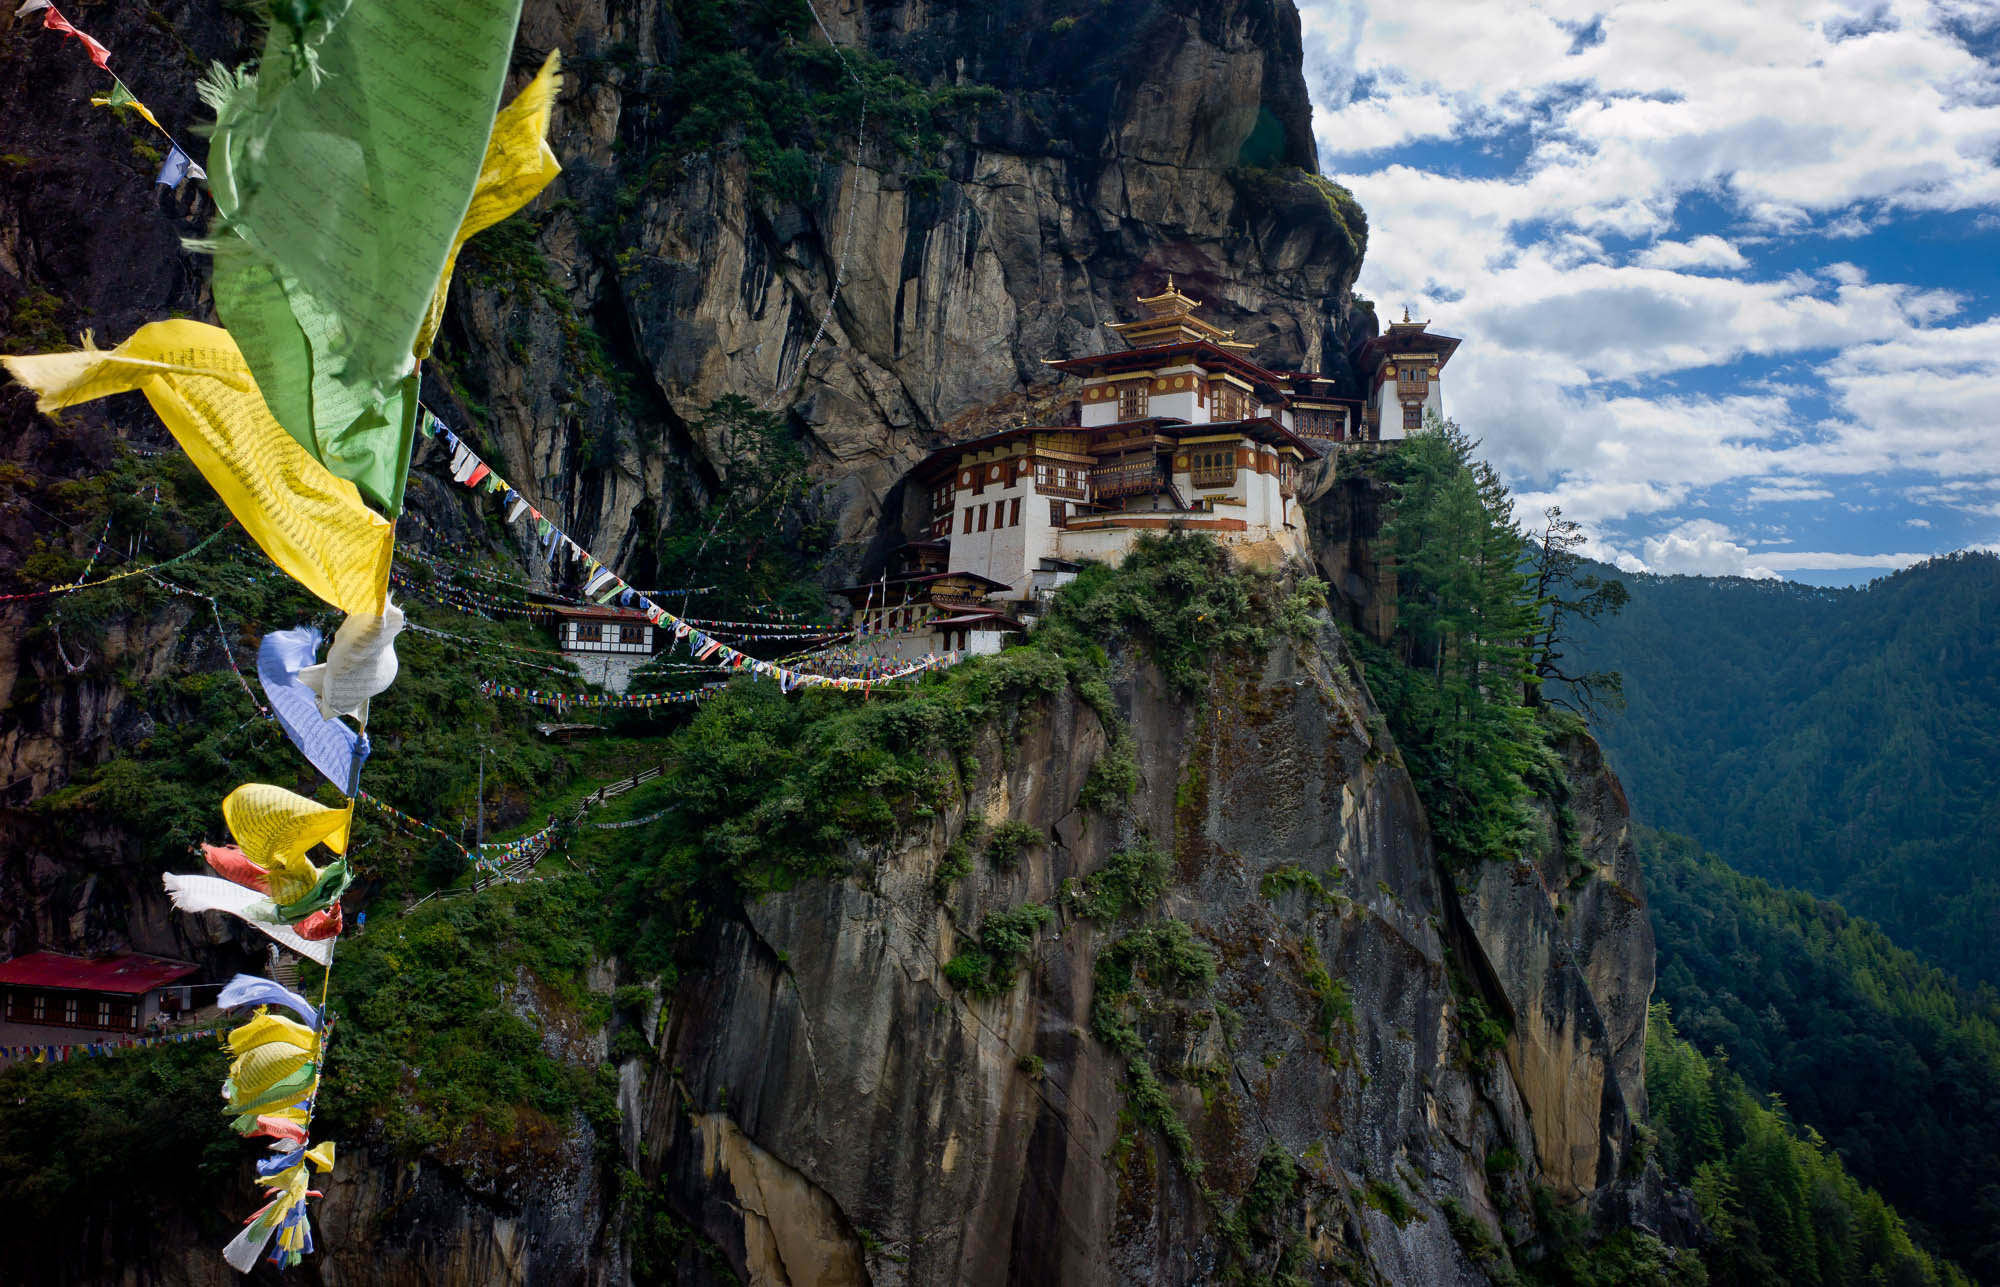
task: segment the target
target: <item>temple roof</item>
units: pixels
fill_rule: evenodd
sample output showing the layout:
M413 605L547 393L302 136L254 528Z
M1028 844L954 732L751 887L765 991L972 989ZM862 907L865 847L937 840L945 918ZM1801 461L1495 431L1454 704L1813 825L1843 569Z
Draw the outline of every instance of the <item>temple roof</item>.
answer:
M198 972L196 965L130 952L93 957L78 957L43 951L25 954L0 963L0 984L128 995L138 995Z
M1178 291L1170 274L1165 291L1153 296L1140 296L1136 301L1146 308L1146 315L1134 321L1108 325L1133 347L1151 347L1197 340L1207 340L1225 348L1247 350L1255 346L1233 340L1234 331L1222 329L1193 315L1192 311L1202 303Z
M1377 369L1381 363L1399 353L1425 353L1434 357L1439 367L1443 367L1460 343L1461 339L1428 332L1428 320L1411 320L1406 312L1402 322L1392 322L1383 333L1359 343L1355 348L1355 366L1365 379Z
M1092 375L1104 372L1155 367L1181 361L1229 371L1276 394L1281 394L1286 390L1281 376L1210 340L1194 337L1179 342L1122 350L1100 355L1046 362L1051 368L1072 374Z

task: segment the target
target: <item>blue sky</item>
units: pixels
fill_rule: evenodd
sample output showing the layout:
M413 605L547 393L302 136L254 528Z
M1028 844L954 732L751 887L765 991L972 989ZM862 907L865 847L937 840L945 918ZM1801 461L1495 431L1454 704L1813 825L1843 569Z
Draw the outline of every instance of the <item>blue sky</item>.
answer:
M1552 503L1587 525L1596 555L1630 569L1856 582L1948 549L2000 546L2000 4L1992 0L1699 0L1609 4L1473 0L1418 6L1386 0L1300 0L1323 170L1352 188L1370 215L1370 251L1358 287L1388 317L1411 311L1466 341L1444 376L1447 413L1477 437L1516 490L1524 524Z

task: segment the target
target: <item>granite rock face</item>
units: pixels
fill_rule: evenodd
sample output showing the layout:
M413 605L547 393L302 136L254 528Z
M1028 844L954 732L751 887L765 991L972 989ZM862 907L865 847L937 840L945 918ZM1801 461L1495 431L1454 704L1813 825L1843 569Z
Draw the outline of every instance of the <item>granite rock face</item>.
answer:
M1168 692L1150 666L1127 666L1115 688L1135 741L1142 782L1127 812L1080 810L1076 796L1106 737L1096 715L1069 697L1028 709L1007 742L990 737L978 752L988 775L961 812L857 859L857 874L770 895L715 931L704 968L672 997L657 1070L644 1093L645 1155L674 1204L749 1282L845 1281L858 1261L871 1283L1205 1282L1235 1263L1265 1273L1287 1254L1310 1281L1485 1282L1449 1231L1440 1203L1454 1199L1501 1234L1526 1232L1529 1184L1544 1179L1573 1202L1611 1201L1631 1139L1632 1023L1651 987L1651 955L1610 912L1636 885L1559 917L1537 886L1505 906L1442 885L1420 805L1332 631L1303 648L1281 643L1259 666L1222 667L1199 700ZM1184 925L1218 962L1215 982L1184 996L1144 989L1134 1015L1146 1066L1187 1135L1186 1152L1133 1105L1140 1073L1096 1032L1104 966L1128 936L1169 920ZM1034 902L1054 910L1005 994L982 1000L953 987L943 970L984 915ZM1119 850L1147 842L1169 854L1171 882L1156 906L1109 921L1088 919L1066 893ZM949 840L972 819L1025 821L1050 838L1007 871L981 864L940 902L934 876ZM1516 1013L1517 1033L1500 1060L1475 1056L1462 1041L1459 989L1497 977ZM1222 1222L1245 1201L1274 1150L1291 1160L1298 1178L1249 1238L1233 1242ZM1616 857L1625 821L1613 785L1575 808L1589 853ZM771 1204L797 1213L796 1244L773 1253ZM1585 963L1570 967L1565 924L1588 925ZM1485 1159L1508 1149L1525 1159L1520 1172L1488 1175ZM680 1266L689 1281L720 1281L693 1256Z

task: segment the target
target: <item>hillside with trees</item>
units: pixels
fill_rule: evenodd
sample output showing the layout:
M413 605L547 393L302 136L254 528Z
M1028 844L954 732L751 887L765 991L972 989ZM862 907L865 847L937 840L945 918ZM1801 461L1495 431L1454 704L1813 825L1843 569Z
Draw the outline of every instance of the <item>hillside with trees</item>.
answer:
M1967 553L1936 559L1853 590L1731 578L1621 576L1631 595L1624 612L1577 625L1575 666L1623 673L1626 707L1595 722L1608 757L1627 787L1636 818L1695 837L1739 870L1816 893L1878 923L1896 942L1969 979L2000 981L2000 868L1994 861L2000 825L2000 648L2000 557Z
M1776 1096L1793 1118L1838 1152L1852 1176L1880 1190L1925 1236L1984 1281L2000 1281L2000 995L1990 985L1969 991L1836 905L1739 874L1686 838L1641 830L1638 837L1659 953L1658 998L1671 1007L1679 1035L1754 1097ZM1674 1109L1654 1095L1655 1124L1668 1129ZM1666 1073L1649 1052L1649 1088Z

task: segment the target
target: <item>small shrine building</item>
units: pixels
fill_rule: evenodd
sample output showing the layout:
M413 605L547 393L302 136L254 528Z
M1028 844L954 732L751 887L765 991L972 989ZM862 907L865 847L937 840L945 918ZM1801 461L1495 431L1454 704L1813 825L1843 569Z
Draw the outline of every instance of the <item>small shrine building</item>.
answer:
M565 659L575 664L584 679L617 693L627 692L633 674L660 649L663 635L642 611L608 607L550 605L556 621L558 645Z
M0 1045L86 1042L101 1034L135 1035L162 1018L193 1008L185 981L198 970L194 964L130 952L84 957L37 950L0 963Z

